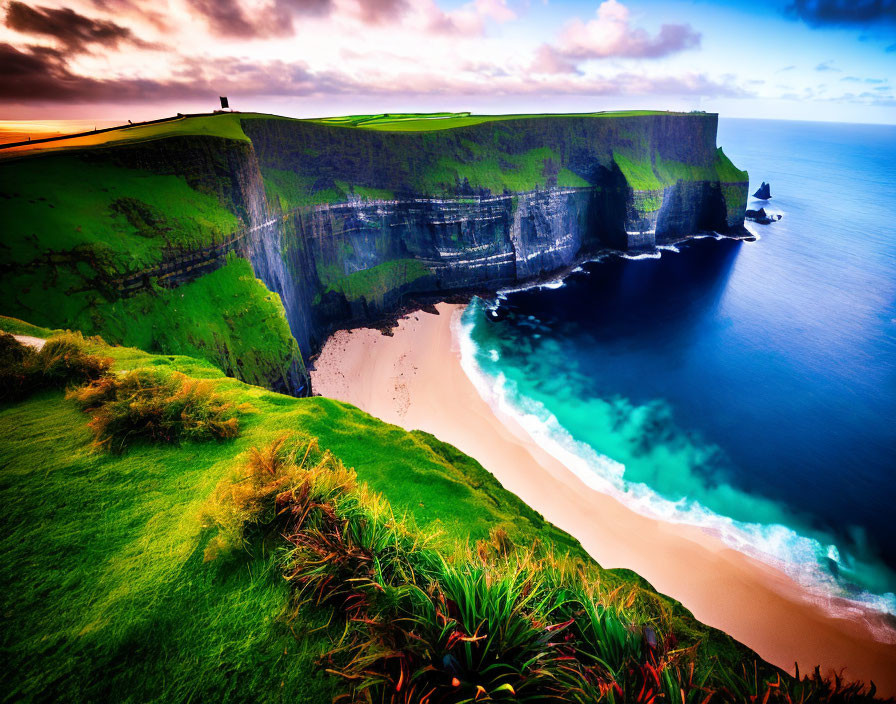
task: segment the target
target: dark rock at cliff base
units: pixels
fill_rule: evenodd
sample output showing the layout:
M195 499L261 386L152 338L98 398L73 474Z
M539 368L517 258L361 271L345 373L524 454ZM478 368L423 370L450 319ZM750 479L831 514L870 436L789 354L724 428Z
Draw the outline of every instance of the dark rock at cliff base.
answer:
M771 198L770 191L770 185L763 181L761 185L753 195L753 197L758 199L767 200Z
M499 306L493 309L489 309L487 312L487 318L492 321L497 322L503 320L508 316L509 312L505 307Z
M768 224L780 220L782 216L780 214L776 215L769 215L762 207L758 210L746 210L745 215L745 219L761 224Z

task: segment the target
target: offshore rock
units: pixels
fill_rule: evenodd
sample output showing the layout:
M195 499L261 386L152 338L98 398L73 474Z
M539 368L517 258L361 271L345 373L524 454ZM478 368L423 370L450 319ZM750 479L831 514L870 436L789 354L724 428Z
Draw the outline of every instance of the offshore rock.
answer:
M753 197L758 199L767 200L771 198L770 191L770 185L766 182L762 181L761 185L753 195Z
M758 211L749 209L745 211L745 219L761 224L769 224L778 221L783 217L779 214L775 215L768 215L764 208L760 208Z

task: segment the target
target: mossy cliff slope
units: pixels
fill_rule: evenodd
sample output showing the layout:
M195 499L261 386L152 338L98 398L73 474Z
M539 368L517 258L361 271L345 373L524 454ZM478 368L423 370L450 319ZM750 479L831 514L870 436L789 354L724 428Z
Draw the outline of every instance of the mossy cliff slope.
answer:
M421 681L440 695L429 701L648 701L737 701L844 701L848 699L800 698L794 683L727 636L696 621L680 604L658 593L630 571L601 569L572 538L544 521L471 458L431 436L385 424L349 405L323 398L295 399L236 381L205 361L183 356L160 356L66 335L67 343L113 363L108 385L143 379L142 398L173 382L237 415L224 439L170 443L139 439L140 427L133 400L114 411L130 425L102 426L127 445L94 444L102 409L84 413L78 405L84 394L45 389L18 401L0 400L2 541L3 691L9 701L329 701L340 693L358 701L421 702ZM44 338L54 332L0 317L0 328ZM419 623L384 618L417 603ZM417 636L403 645L376 640L401 635L402 626ZM296 449L288 462L268 449L280 442ZM453 595L427 616L428 600ZM159 409L149 404L143 428ZM303 476L317 479L309 496ZM291 510L310 496L312 500L297 514ZM382 633L368 644L368 627ZM299 483L290 486L284 465ZM314 557L323 545L328 558Z
M309 390L303 363L334 327L362 322L394 311L408 295L493 287L550 273L605 247L643 248L706 230L741 233L748 180L716 146L716 114L623 113L555 116L442 117L387 116L325 120L294 120L258 115L226 114L189 118L10 152L0 164L0 205L3 217L2 312L52 326L70 326L159 352L198 354L240 378L298 395Z

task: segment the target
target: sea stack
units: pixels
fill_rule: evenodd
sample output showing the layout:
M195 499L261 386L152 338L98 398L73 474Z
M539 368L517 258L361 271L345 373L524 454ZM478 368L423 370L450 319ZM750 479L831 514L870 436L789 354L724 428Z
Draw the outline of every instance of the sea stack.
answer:
M758 199L767 200L771 198L770 191L770 185L763 181L761 185L753 195L753 197Z
M760 208L758 211L749 209L745 211L745 219L761 224L768 224L780 220L782 216L780 214L772 215L767 214L764 208Z

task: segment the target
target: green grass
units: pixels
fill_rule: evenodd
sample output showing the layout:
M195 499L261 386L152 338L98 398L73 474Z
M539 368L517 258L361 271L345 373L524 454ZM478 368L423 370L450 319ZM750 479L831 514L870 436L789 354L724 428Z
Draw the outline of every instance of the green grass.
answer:
M302 365L301 355L291 334L279 296L271 292L256 278L248 261L232 256L225 266L190 283L173 289L157 288L150 292L100 305L69 323L76 327L93 320L102 321L96 332L117 343L153 351L196 356L207 359L230 374L250 383L265 385L284 379L292 364Z
M385 295L406 285L430 275L430 271L418 260L410 259L398 259L388 261L370 268L345 275L336 267L320 267L318 272L323 274L321 282L325 286L324 293L334 291L341 293L350 301L356 301L364 298L371 302L375 301L382 304Z
M655 172L652 165L648 160L632 158L621 151L614 151L613 157L616 164L622 172L630 186L636 190L661 190L665 185Z
M420 113L368 115L331 118L321 118L314 121L336 126L357 128L380 131L405 132L437 131L471 126L486 123L513 120L561 117L604 117L608 118L671 114L684 114L647 110L558 114L540 114L472 115L468 113Z
M2 689L7 700L128 701L330 701L334 685L313 662L326 648L325 630L315 634L310 629L326 626L326 615L309 608L289 627L283 617L289 605L288 587L274 568L274 555L263 546L227 561L204 564L202 554L210 536L201 527L200 509L218 482L232 471L247 448L268 443L285 430L316 436L375 488L386 492L396 509L453 536L486 536L495 524L527 537L558 535L559 544L575 542L546 525L469 458L455 462L456 451L425 435L389 426L348 405L321 398L299 400L244 385L202 361L183 357L156 357L128 348L101 348L116 359L118 370L147 366L214 380L216 390L233 403L250 403L257 411L241 420L241 436L233 441L187 444L180 447L144 445L117 457L92 450L86 416L60 393L45 393L24 402L0 407L0 498L3 502L0 606L4 615ZM468 477L467 467L474 464L478 472Z
M49 328L34 325L15 318L0 315L0 329L10 334L31 336L44 339L55 333L62 332L61 330L53 330Z
M241 128L241 115L232 113L176 118L160 123L148 125L127 126L111 131L63 139L0 151L0 158L17 156L23 153L34 154L73 150L87 148L116 146L139 143L177 136L210 136L245 142L250 141Z
M747 171L738 170L719 147L713 165L698 165L663 159L660 155L655 155L653 161L648 158L639 157L623 150L614 151L613 156L615 162L633 189L645 191L657 191L675 183L679 180L690 181L718 181L723 183L742 182L748 179Z
M293 171L264 167L261 170L264 182L266 197L269 204L279 208L281 212L288 212L297 208L335 202L346 202L352 195L367 200L394 200L395 194L392 190L354 184L341 180L334 181L332 186L315 189L315 178L302 175Z
M6 701L177 701L221 699L328 701L333 689L312 660L326 648L322 639L310 636L298 641L279 618L288 603L288 587L273 571L273 556L258 552L225 565L203 565L200 551L205 540L197 517L201 504L228 467L235 447L210 444L168 449L145 447L117 459L91 450L85 416L58 394L46 394L40 398L0 410L0 464L3 468L0 489L4 502L2 584L4 674L0 676ZM325 623L311 611L293 627L307 630Z
M472 188L487 188L494 194L500 194L507 190L513 192L526 192L549 186L550 164L554 165L555 185L563 187L589 187L593 185L565 168L559 168L560 158L555 151L547 147L539 147L518 154L510 153L494 155L478 145L468 142L465 147L476 152L476 157L462 160L447 157L440 159L436 167L426 172L421 185L425 191L437 193L465 179Z
M350 194L364 200L392 200L396 197L394 191L387 189L351 184L345 181L336 180L335 184L343 193Z
M98 262L104 269L122 272L153 264L161 259L163 248L173 245L192 247L207 244L214 237L229 234L238 228L240 222L213 196L193 190L183 177L159 174L81 159L73 155L51 155L0 163L0 204L5 211L16 215L5 220L2 246L5 264L26 264L49 253L64 254ZM160 219L153 228L132 215L130 220L121 204L140 203Z
M206 359L239 378L261 385L278 384L293 364L303 367L301 356L289 329L279 296L271 292L255 277L249 262L233 256L226 265L185 285L171 289L161 287L126 298L107 299L95 288L77 290L85 285L70 269L62 269L50 280L43 273L25 272L8 278L10 292L4 302L5 312L28 317L45 327L79 329L90 335L100 335L109 342L172 354L187 354ZM52 286L48 292L43 286Z
M342 201L346 200L346 193L340 189L330 187L314 190L315 179L303 176L293 171L262 167L261 169L264 182L266 195L269 204L279 207L281 211L286 212L299 207Z
M716 172L721 183L736 183L748 181L748 171L738 169L724 153L720 146L717 151Z

